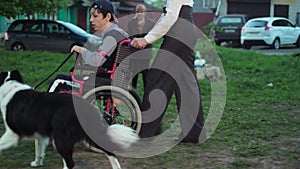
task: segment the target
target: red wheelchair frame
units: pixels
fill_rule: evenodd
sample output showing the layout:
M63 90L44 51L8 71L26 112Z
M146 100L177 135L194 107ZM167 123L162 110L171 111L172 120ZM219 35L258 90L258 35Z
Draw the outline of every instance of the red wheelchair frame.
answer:
M130 71L126 70L122 72L123 65L128 64L125 68L129 70L129 60L126 58L130 55L138 50L138 49L130 47L131 40L127 39L129 40L124 40L119 43L116 50L117 50L116 56L111 69L98 68L87 65L81 65L83 64L76 65L78 61L76 63L72 71L70 72L72 81L61 80L73 84L72 90L59 90L59 93L66 93L76 95L85 99L89 101L92 105L98 109L100 113L106 121L110 124L117 124L115 123L123 124L127 126L130 126L135 129L138 134L142 124L140 107L141 100L136 91L129 87L130 77ZM99 74L99 73L107 75L107 77L95 77L95 79L102 78L110 82L103 85L96 84L89 84L84 78L83 80L76 77L77 74L83 75L85 71L94 73L92 76ZM122 68L118 67L121 63L122 61ZM115 81L114 85L110 84ZM117 69L118 73L116 74ZM76 86L76 89L73 87Z
M100 69L90 66L84 65L79 66L75 66L71 72L70 71L71 78L73 83L77 83L80 86L78 91L70 90L72 91L60 91L60 93L67 93L79 96L83 96L84 94L83 90L85 82L87 81L76 78L77 71L81 72L78 74L83 74L84 71L88 71L98 73L107 74L110 76L110 80L113 80L115 76L115 72L117 68L118 65L129 55L137 50L130 47L130 45L131 39L127 39L122 41L118 44L117 50L117 54L114 62L112 67L110 70ZM123 87L124 88L129 87L125 85L129 85L129 81L124 82L123 80L122 84L118 84L119 87ZM122 76L122 80L128 78L129 74L125 74L120 75ZM134 89L128 88L132 91ZM128 76L126 77L124 79L124 76ZM98 77L101 78L105 78L103 77ZM75 57L78 58L78 57L79 56Z

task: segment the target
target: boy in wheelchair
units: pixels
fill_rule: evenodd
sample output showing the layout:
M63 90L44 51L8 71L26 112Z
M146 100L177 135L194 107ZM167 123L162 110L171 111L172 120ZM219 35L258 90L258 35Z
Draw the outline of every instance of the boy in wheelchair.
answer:
M115 23L116 20L114 14L114 10L113 6L110 1L104 0L98 0L93 3L90 10L90 22L92 26L103 39L102 45L95 51L91 51L84 47L76 46L76 45L72 47L71 52L75 52L81 55L82 58L85 63L91 66L96 70L101 68L111 70L115 61L117 53L117 47L120 42L125 39L128 39L128 34ZM72 81L73 80L70 75L61 75L56 76L56 77L48 89L48 92L57 92L62 90L66 90L70 91L71 87L76 87ZM108 85L110 79L110 75L105 73L97 73L97 76L104 77L99 79L97 78L95 83L99 84ZM95 80L94 78L89 75L80 74L76 75L76 79L91 81Z

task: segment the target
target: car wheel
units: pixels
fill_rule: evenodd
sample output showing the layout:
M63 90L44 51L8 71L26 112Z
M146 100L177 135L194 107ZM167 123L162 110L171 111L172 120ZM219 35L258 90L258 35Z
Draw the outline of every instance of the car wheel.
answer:
M242 43L241 45L240 41L236 41L233 43L235 47L240 48L242 47Z
M251 49L251 45L248 43L246 42L242 45L243 49Z
M280 42L279 38L276 38L273 43L272 46L274 49L278 50L280 47Z
M221 46L221 43L223 42L219 41L215 41L215 43L217 46Z
M13 51L24 51L25 50L25 46L21 43L14 43L11 48Z
M296 43L296 46L299 47L300 47L300 34Z

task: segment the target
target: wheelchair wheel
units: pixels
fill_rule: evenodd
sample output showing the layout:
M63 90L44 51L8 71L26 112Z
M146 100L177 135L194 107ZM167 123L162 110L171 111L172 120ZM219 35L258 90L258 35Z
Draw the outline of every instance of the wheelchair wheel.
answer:
M99 111L99 115L105 119L109 125L116 124L120 124L128 126L132 128L139 134L141 128L142 120L140 106L139 107L140 100L136 99L131 93L121 88L112 86L100 86L90 90L82 96L89 102ZM88 147L91 150L95 152L103 152L95 145L84 142L84 145Z

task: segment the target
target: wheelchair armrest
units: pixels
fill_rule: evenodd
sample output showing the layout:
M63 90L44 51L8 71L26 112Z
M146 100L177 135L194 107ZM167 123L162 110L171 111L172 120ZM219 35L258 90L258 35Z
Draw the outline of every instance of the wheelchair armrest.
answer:
M86 64L83 65L78 65L74 67L74 69L79 70L96 71L98 70L98 67L96 67Z
M99 73L105 73L109 70L107 68L99 67L95 67L88 64L86 64L82 65L76 66L71 69L71 71L74 71L74 69L76 70L89 71Z

